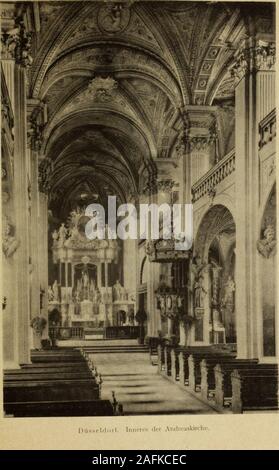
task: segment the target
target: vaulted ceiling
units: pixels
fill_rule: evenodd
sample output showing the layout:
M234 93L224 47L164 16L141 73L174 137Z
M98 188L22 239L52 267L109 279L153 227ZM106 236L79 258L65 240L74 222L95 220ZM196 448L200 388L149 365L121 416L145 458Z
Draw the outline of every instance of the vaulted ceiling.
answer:
M141 2L133 1L122 3L95 2L39 2L40 30L36 34L33 46L34 61L29 72L29 96L47 104L48 120L44 130L44 142L41 153L54 161L51 195L52 204L63 201L58 207L66 213L70 206L84 191L103 202L108 194L116 194L121 202L138 193L141 173L146 169L156 172L156 158L175 158L175 141L182 127L181 112L187 104L212 104L215 100L232 98L234 94L232 80L227 71L236 48L246 33L247 28L241 11L237 4L218 2Z

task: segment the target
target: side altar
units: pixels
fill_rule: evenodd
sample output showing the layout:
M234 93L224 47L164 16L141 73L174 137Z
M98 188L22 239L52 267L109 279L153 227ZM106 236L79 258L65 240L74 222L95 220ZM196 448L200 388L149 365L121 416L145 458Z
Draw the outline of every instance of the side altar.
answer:
M71 212L67 225L63 223L52 234L52 250L53 262L56 268L57 278L48 288L48 306L49 312L57 309L60 313L62 327L82 327L88 334L94 330L103 331L104 335L107 327L117 327L125 325L134 325L134 301L119 281L119 266L121 249L117 240L112 240L107 238L90 240L85 236L85 226L89 219L81 208Z

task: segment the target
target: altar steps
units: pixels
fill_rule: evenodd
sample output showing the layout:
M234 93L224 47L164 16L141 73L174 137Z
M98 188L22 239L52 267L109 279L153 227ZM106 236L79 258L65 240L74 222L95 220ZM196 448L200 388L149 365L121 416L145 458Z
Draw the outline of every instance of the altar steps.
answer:
M114 353L112 354L124 353L128 354L133 353L148 353L149 351L148 346L144 345L121 345L117 344L119 345L102 345L86 346L81 348L83 351L89 354L101 354Z

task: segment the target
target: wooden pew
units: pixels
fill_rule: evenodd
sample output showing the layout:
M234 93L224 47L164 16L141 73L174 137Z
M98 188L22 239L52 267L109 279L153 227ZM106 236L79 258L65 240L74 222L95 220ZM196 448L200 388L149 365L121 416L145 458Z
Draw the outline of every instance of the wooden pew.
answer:
M4 371L4 375L7 374L15 374L22 375L22 376L26 374L54 373L58 375L61 373L80 372L80 373L89 371L88 365L83 363L81 364L76 363L79 365L73 365L69 364L66 368L63 364L63 366L48 367L40 365L41 366L37 367L40 364L33 365L36 366L36 367L32 367L17 369L7 369Z
M68 362L59 361L57 362L52 362L44 363L46 362L40 363L41 362L36 363L26 364L21 364L21 369L17 369L20 370L28 370L28 369L32 370L38 368L38 369L42 368L47 369L58 369L61 367L70 369L74 367L79 368L85 367L88 368L88 363L84 360L80 360L82 361L75 361L72 363L68 361Z
M161 340L160 338L156 337L149 337L149 345L148 343L149 349L149 353L150 361L152 365L158 365L158 345L160 344Z
M279 410L278 401L278 366L274 364L274 367L266 368L267 364L260 364L254 368L234 370L231 374L232 390L232 409L233 413L243 413L244 411L275 410Z
M213 351L211 352L205 352L207 353L199 352L195 352L188 357L189 377L189 388L194 391L197 391L197 389L201 389L201 369L200 364L203 359L207 360L215 365L220 361L225 361L229 358L234 356L227 353L223 353L219 352L217 353Z
M172 347L169 345L165 345L164 348L164 367L163 372L166 376L170 376L171 374L171 353Z
M59 401L67 399L73 400L94 399L100 399L99 386L94 381L93 379L73 379L71 380L64 380L60 382L56 380L48 380L14 381L4 382L4 403L14 402L51 401Z
M92 373L89 370L82 372L79 371L77 372L68 371L70 372L49 372L41 371L43 372L29 373L29 372L24 374L16 372L10 373L4 372L4 383L14 382L37 381L41 381L39 382L45 381L52 380L58 381L65 380L88 379L92 379Z
M81 356L76 355L72 355L66 354L68 355L32 355L31 357L32 363L40 363L59 362L69 362L71 363L76 362L80 362L82 361Z
M182 347L179 352L178 364L179 370L178 372L180 384L184 386L189 384L189 368L188 359L191 354L201 354L201 356L206 356L206 354L216 353L214 346L190 346L188 347Z
M178 381L183 382L182 373L184 375L185 371L184 362L183 364L185 354L187 354L187 351L190 352L189 348L187 348L183 346L177 346L179 347L172 348L170 353L171 359L171 374L172 378L174 381Z
M112 405L109 400L62 400L57 402L50 401L28 402L10 402L5 404L5 412L7 415L11 415L15 417L54 417L77 416L111 416L114 414Z
M217 363L222 365L223 369L227 368L232 370L237 367L248 366L251 364L257 364L259 360L255 359L237 359L233 357L229 356L215 356L212 358L203 359L200 364L201 372L201 397L205 400L215 397L216 391L215 367ZM220 391L220 384L219 386L217 394L218 396L217 401L219 405L223 400ZM218 383L220 383L220 379Z
M233 361L221 364L217 364L214 368L215 382L215 404L221 407L231 405L232 395L232 387L231 374L235 369L240 370L253 370L256 368L260 369L264 367L265 369L274 370L274 364L259 364L257 359L236 359Z
M165 359L164 346L163 344L159 344L157 348L158 354L158 372L161 373L163 369L165 362L164 363Z

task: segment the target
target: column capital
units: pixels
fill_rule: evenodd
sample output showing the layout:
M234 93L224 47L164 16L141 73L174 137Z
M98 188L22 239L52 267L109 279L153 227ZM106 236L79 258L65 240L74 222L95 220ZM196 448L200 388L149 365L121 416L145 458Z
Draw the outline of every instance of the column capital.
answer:
M1 36L1 52L2 60L14 60L16 64L26 67L30 66L33 61L30 51L31 51L31 40L32 36L31 32L26 31L26 28L22 16L15 16L15 15L12 9L5 9L1 14L2 29Z
M177 157L180 158L186 151L201 151L205 150L217 140L217 129L216 114L217 108L216 106L196 105L189 105L181 109L181 116L183 120L183 131L177 141L175 149Z
M251 72L266 71L275 71L276 51L275 42L259 39L249 38L244 40L243 40L239 48L234 55L235 60L230 70L232 76L235 80L235 86L242 80L242 78Z
M169 193L171 193L173 189L175 184L174 180L170 179L164 179L157 182L157 188L158 192Z

